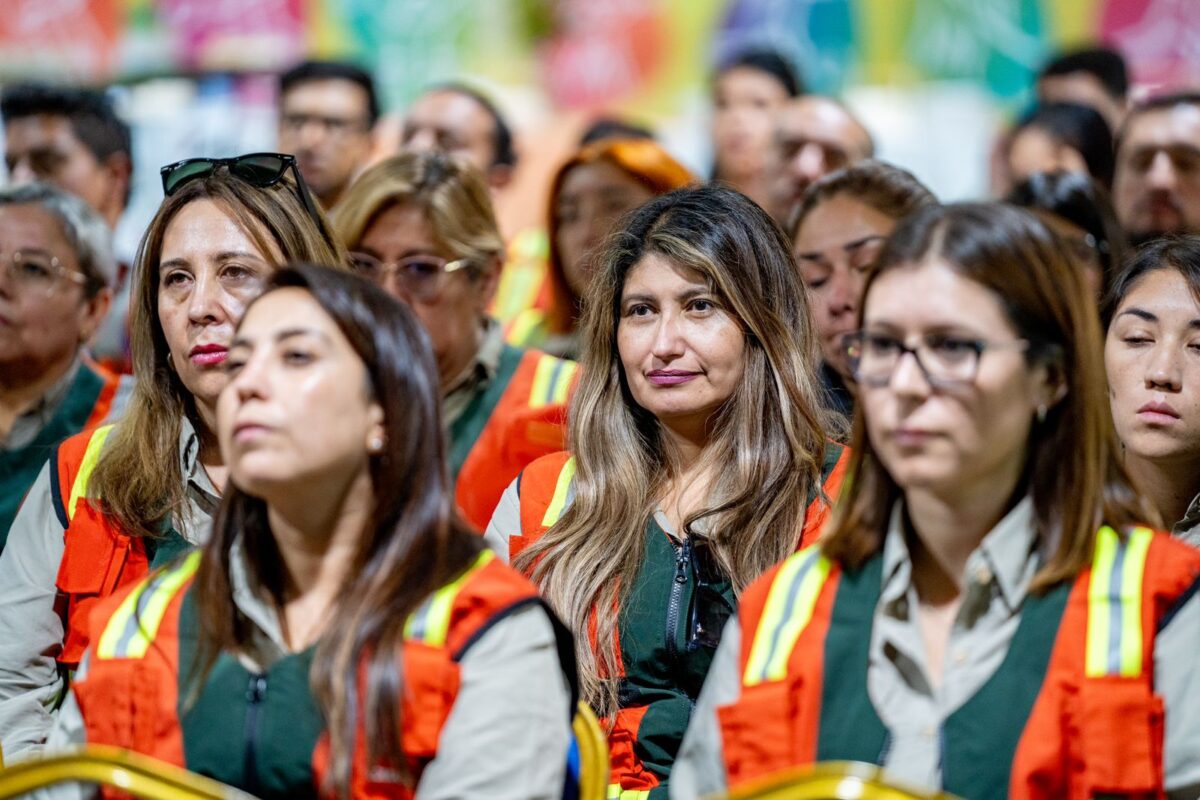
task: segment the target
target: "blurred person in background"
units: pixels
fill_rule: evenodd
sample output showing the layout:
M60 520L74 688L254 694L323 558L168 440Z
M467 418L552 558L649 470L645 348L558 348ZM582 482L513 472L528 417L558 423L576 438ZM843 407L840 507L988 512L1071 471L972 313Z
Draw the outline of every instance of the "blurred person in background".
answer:
M794 67L776 51L755 49L739 53L718 67L713 85L713 103L712 136L714 156L713 179L740 191L765 208L771 208L774 164L771 155L777 114L787 101L800 95L804 89Z
M549 311L541 319L546 334L537 344L549 353L574 358L578 351L578 324L587 287L591 277L591 260L623 215L654 197L696 182L697 178L656 143L648 139L611 139L601 138L577 151L559 169L552 180L549 205L550 277L548 284L554 296Z
M778 112L775 120L774 143L779 161L774 180L770 206L765 206L785 229L790 225L797 206L808 187L823 176L873 156L874 143L870 134L864 126L845 105L833 97L817 95L803 95L787 102Z
M0 551L20 502L59 442L81 430L93 428L119 413L133 384L93 365L82 353L109 309L117 268L111 247L111 232L103 219L80 199L47 184L35 183L0 189Z
M121 420L68 438L49 457L19 509L0 560L0 746L6 758L42 747L67 683L90 640L89 615L98 602L206 539L228 472L216 438L216 402L229 377L225 363L235 327L248 303L262 291L270 275L289 260L346 265L346 257L323 214L306 192L291 155L253 154L229 159L195 158L169 165L161 170L165 197L141 241L132 280L131 331L136 383Z
M1007 166L1010 184L1019 183L1035 172L1082 172L1094 179L1107 191L1111 189L1115 162L1113 137L1107 122L1098 112L1088 106L1064 103L1037 105L1019 121L1007 138Z
M459 507L467 521L482 531L504 490L525 465L542 455L564 448L567 396L575 381L577 365L537 351L506 344L500 324L486 313L498 280L504 249L483 175L466 159L437 152L403 154L371 167L356 182L333 218L357 271L409 305L428 331L436 358L443 400L443 419L450 436L449 465Z
M281 74L279 82L278 138L280 151L296 156L301 174L310 190L327 210L333 208L344 194L348 186L365 165L372 151L374 127L379 117L379 107L372 77L365 71L349 63L321 61L306 61Z
M1083 172L1035 172L1017 185L1005 200L1010 203L1030 209L1064 242L1077 264L1083 268L1086 282L1098 301L1103 296L1124 259L1127 243L1107 194L1100 185Z
M1185 92L1160 96L1136 105L1129 112L1118 137L1113 199L1118 218L1131 242L1137 244L1166 233L1200 233L1200 93Z
M5 158L10 182L19 185L35 181L50 183L82 199L101 216L110 229L114 229L128 204L131 190L133 164L130 126L117 115L110 100L102 93L83 89L37 83L20 83L6 87L0 95L0 113L3 117L5 136ZM128 323L129 292L128 265L119 262L111 286L114 296L107 315L90 344L90 350L102 365L119 374L130 371Z
M640 139L657 140L654 132L649 128L627 119L613 116L601 116L591 122L580 136L579 145L583 147L597 141L605 139Z
M1102 114L1113 133L1121 128L1128 105L1129 77L1125 59L1119 51L1108 47L1098 46L1069 51L1056 56L1041 69L1036 80L1036 95L1040 103L1074 103L1089 106Z
M1158 239L1137 250L1113 282L1102 311L1106 326L1105 357L1113 419L1122 447L1124 466L1175 536L1200 547L1200 356L1200 236L1188 235Z
M826 175L810 185L802 197L791 228L792 250L808 294L822 355L821 374L827 406L848 419L853 416L854 398L849 386L850 376L843 338L857 329L863 289L867 278L896 225L915 210L938 203L934 195L909 172L881 161L867 160Z

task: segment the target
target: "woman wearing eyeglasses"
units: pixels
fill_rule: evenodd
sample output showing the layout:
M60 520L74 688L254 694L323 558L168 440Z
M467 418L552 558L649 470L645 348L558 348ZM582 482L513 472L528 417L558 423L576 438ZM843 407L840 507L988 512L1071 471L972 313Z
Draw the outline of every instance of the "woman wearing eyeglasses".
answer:
M305 264L276 273L267 292L249 306L230 347L228 385L220 396L217 428L232 478L206 547L104 603L94 616L95 636L51 739L51 747L87 743L124 747L176 764L266 798L509 798L555 800L562 797L572 714L573 665L563 662L558 639L569 640L528 581L502 562L455 516L440 420L438 384L426 337L415 317L388 295L354 276Z
M42 744L70 675L89 641L88 615L96 602L204 539L227 474L215 437L215 402L227 379L224 365L233 331L247 303L261 292L269 275L289 259L344 264L345 257L327 222L307 197L291 156L255 154L231 160L193 159L162 169L165 198L142 240L136 262L131 304L131 341L137 384L122 421L65 440L41 471L13 523L0 566L0 742L6 759Z
M1200 783L1200 717L1194 654L1200 650L1200 553L1143 525L1155 517L1128 481L1110 421L1097 317L1079 271L1065 258L1054 236L1029 213L1000 204L966 204L923 210L896 229L865 291L861 333L852 344L852 360L861 395L846 491L822 542L791 557L749 588L718 652L673 778L680 797L695 797L816 761L849 760L880 764L897 781L972 798L1153 797L1195 797Z
M450 470L457 487L457 502L466 520L482 531L506 486L530 461L564 447L565 403L576 376L576 363L505 344L502 328L486 311L496 287L504 250L484 178L465 162L434 152L394 157L366 171L351 187L334 214L334 223L359 273L409 305L428 331L436 358L443 396L443 418L451 437Z
M710 187L679 190L655 199L625 217L597 265L582 325L583 374L569 420L573 451L539 459L508 489L487 531L488 542L531 578L575 634L582 694L608 725L611 760L609 797L665 797L672 763L721 633L744 587L782 557L815 538L839 486L845 450L829 441L834 425L821 406L816 339L807 303L783 234L763 210L732 189Z

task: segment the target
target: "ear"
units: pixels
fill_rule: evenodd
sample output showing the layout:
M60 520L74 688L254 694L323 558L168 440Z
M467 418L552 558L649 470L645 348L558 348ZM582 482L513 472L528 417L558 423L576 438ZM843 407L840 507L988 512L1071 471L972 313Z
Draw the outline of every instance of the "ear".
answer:
M119 214L126 204L126 198L132 175L132 163L128 154L122 153L114 153L104 159L102 166L110 180L110 192L109 203Z
M508 186L512 179L513 175L513 167L508 165L496 164L489 168L487 176L489 186L493 192L501 190Z
M1034 404L1048 409L1055 408L1068 394L1069 389L1061 363L1056 361L1041 366L1038 371L1039 377L1035 391Z
M79 312L80 344L87 344L93 337L108 313L112 302L112 290L106 287L97 292L93 297L83 299Z
M497 289L503 264L501 257L495 257L482 266L475 277L476 294L477 306L481 315L486 313L491 304Z

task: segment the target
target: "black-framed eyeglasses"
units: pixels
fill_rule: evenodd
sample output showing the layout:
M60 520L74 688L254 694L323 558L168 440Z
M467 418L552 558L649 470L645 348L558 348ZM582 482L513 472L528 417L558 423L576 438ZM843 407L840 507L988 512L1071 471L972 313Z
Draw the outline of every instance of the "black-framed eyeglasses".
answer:
M358 274L379 285L383 285L389 276L395 275L402 290L414 299L423 302L432 302L440 295L446 275L470 267L473 261L464 258L450 261L433 255L419 254L406 257L393 262L385 262L367 253L354 251L350 253L350 263Z
M692 653L701 648L714 652L720 643L723 632L729 620L736 612L736 607L726 594L732 590L729 578L720 567L708 542L690 536L686 544L696 582L688 612L688 629L687 652Z
M856 381L867 386L879 388L887 385L904 355L911 354L930 386L947 387L967 385L975 380L982 354L987 351L1008 349L1027 350L1030 346L1029 340L1021 339L1004 342L993 342L981 339L937 333L926 334L918 339L916 344L911 346L897 337L886 333L862 331L846 336L844 344L848 364Z
M261 152L226 158L189 158L161 167L160 172L165 196L169 197L190 181L207 177L223 166L233 175L259 188L267 188L279 182L289 169L293 172L296 193L319 230L323 230L321 216L310 194L299 170L295 156L288 154Z

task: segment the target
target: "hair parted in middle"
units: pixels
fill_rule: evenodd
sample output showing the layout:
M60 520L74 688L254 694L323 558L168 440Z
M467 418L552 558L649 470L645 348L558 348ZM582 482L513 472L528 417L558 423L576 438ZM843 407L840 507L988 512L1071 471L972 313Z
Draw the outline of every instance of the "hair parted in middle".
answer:
M826 444L837 424L821 403L818 344L807 300L783 232L760 207L736 191L718 186L680 189L654 199L625 216L598 263L583 313L582 378L570 405L569 442L577 461L573 501L550 531L514 559L514 566L530 575L568 626L575 632L582 695L603 715L611 716L617 706L616 608L641 568L645 532L657 497L677 469L658 420L633 400L618 351L617 334L623 288L629 272L653 254L701 275L727 313L741 325L746 338L744 374L740 384L711 420L711 436L702 458L719 465L707 502L684 521L686 535L703 537L738 591L797 547L811 493L818 491Z
M314 220L298 197L296 184L286 175L270 187L256 187L222 168L203 178L190 181L163 201L140 243L133 273L130 304L130 333L132 360L137 380L129 406L106 443L89 489L103 501L105 513L112 515L128 535L160 536L162 520L185 506L186 486L177 452L182 420L186 414L199 431L201 425L193 398L170 363L171 354L158 315L159 264L167 228L185 206L204 199L215 203L244 233L269 262L278 267L291 260L304 260L348 267L346 255L323 214Z
M1095 534L1101 525L1124 526L1158 523L1157 515L1141 500L1123 466L1111 414L1102 353L1102 336L1095 301L1083 278L1060 247L1056 236L1030 212L1002 203L959 203L925 208L903 221L892 235L866 285L860 312L860 327L874 283L885 273L937 261L993 292L1017 336L1028 341L1027 361L1047 366L1065 388L1065 395L1034 428L1029 442L1024 481L1018 489L1031 495L1042 563L1032 585L1038 591L1073 578L1091 563ZM881 550L893 507L903 493L872 447L859 404L850 444L852 453L842 494L821 540L828 556L853 569Z
M380 214L396 205L409 205L422 209L432 229L434 241L456 257L470 260L473 274L484 264L504 257L504 242L499 230L486 181L476 168L464 160L439 153L405 153L385 160L365 171L353 184L331 215L337 233L350 250L356 249L367 231Z

